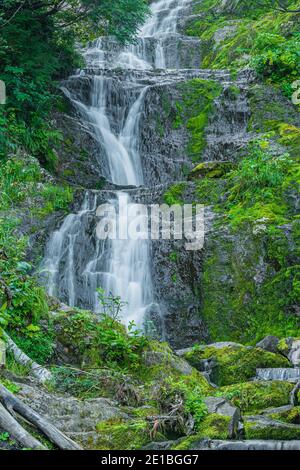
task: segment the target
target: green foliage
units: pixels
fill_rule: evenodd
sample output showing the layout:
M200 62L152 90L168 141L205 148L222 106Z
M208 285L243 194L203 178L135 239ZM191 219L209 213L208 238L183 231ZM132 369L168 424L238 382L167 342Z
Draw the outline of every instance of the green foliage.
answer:
M10 436L8 432L3 432L1 433L0 434L0 442L7 442L9 440Z
M237 169L230 174L229 179L230 196L227 203L228 212L228 216L233 227L236 228L246 222L253 222L259 219L265 219L266 223L284 223L287 210L283 195L284 191L284 183L287 177L287 173L294 175L296 166L290 158L288 153L280 156L275 156L262 149L260 145L254 144L248 148L249 153L247 157L242 159Z
M20 207L29 197L37 201L31 212L43 218L50 213L59 210L66 210L73 199L73 192L71 188L66 186L60 186L48 183L43 183L43 174L37 160L28 156L16 156L16 157L3 160L0 164L0 204L1 210L11 209L15 207Z
M0 383L6 387L11 393L15 394L19 392L21 388L14 383L9 380L10 379L2 378L0 375Z
M200 425L207 413L207 408L203 400L202 391L199 386L192 390L188 390L185 386L184 396L185 394L185 399L184 408L185 412L192 415L194 419L196 431L200 429Z
M35 160L27 160L15 158L12 158L0 163L0 206L2 211L9 208L24 201L24 200L29 194L34 192L36 188L36 184L41 178L40 168Z
M123 43L131 41L134 37L138 27L144 20L148 12L148 4L143 0L80 0L68 0L68 9L63 2L42 0L36 3L31 0L4 0L0 16L1 37L0 42L0 78L5 82L7 90L7 104L0 107L0 158L22 146L30 153L38 158L48 169L55 170L57 162L57 156L54 149L61 139L61 134L51 125L51 113L62 105L62 98L57 86L59 80L81 64L80 60L75 48L75 41L79 39L89 39L104 34L113 34Z
M99 321L89 312L77 311L67 316L63 315L55 320L60 324L61 333L59 338L64 344L76 350L79 354L82 360L92 365L97 366L106 365L117 370L134 370L139 368L141 357L141 351L147 346L148 341L133 323L129 325L128 330L118 321L119 310L119 300L109 296L105 300L106 305L110 305L109 310L102 314Z
M208 392L209 388L197 381L197 374L194 373L189 376L181 377L169 376L163 381L159 390L159 402L162 412L170 412L174 409L184 417L192 416L194 420L196 429L199 429L200 426L207 413L207 408L203 400L204 395ZM184 429L177 429L178 433Z
M9 306L4 290L0 290L0 300L2 304L6 303L6 312L9 318L7 322L9 327L21 328L31 323L35 323L48 312L48 308L45 294L43 289L38 287L34 278L26 274L27 267L19 263L25 258L25 251L27 243L26 237L16 237L13 231L18 225L18 219L0 219L0 247L6 255L0 258L0 270L1 274L12 294L12 302Z
M299 76L300 72L300 58L299 54L300 42L300 37L299 33L293 35L288 39L280 35L267 32L258 34L254 42L252 52L253 55L252 64L258 73L274 83L279 83L283 91L289 96L293 93L291 85Z
M236 71L247 66L255 67L258 73L266 80L280 86L284 94L291 97L292 91L291 83L299 76L299 47L298 14L291 11L300 9L299 2L295 1L281 2L287 4L292 13L285 12L278 7L278 1L247 2L247 0L241 0L237 2L221 2L221 0L206 0L195 5L194 10L196 14L202 14L201 19L196 18L191 21L187 29L187 34L200 37L204 45L202 68L229 68ZM232 28L220 43L215 42L215 33L225 27ZM239 20L233 25L232 20Z
M23 351L34 361L40 364L45 364L49 362L53 355L54 351L54 335L50 328L47 332L41 331L39 327L34 325L29 325L26 327L22 328L19 334L16 334L13 330L9 333L12 338L22 351Z
M177 86L182 94L182 103L177 108L177 120L178 126L185 125L190 133L190 141L188 145L188 152L193 162L199 162L201 159L201 155L206 146L205 129L208 123L209 116L213 113L214 105L214 99L220 95L222 88L218 83L212 80L192 79L183 84Z
M170 206L180 204L184 203L183 202L183 193L186 187L186 183L177 183L169 187L169 188L164 194L163 196L164 202Z
M0 162L0 206L3 212L0 221L0 271L4 284L0 288L0 323L2 327L17 331L16 340L22 342L21 336L24 335L22 346L32 359L44 361L51 356L51 333L46 335L38 330L34 330L41 319L47 315L48 311L47 299L44 289L40 287L32 272L34 268L31 264L25 261L28 239L20 228L23 219L29 209L32 220L36 215L39 219L44 217L55 210L66 210L73 197L71 189L44 182L43 172L37 160L26 155L22 155L18 153L17 157L6 159ZM8 298L4 285L6 285L12 298ZM11 214L20 214L18 218Z
M36 211L40 217L44 217L53 212L61 210L66 211L69 207L73 199L74 192L70 187L66 186L56 186L49 184L45 184L42 188L39 195L45 202L42 208Z

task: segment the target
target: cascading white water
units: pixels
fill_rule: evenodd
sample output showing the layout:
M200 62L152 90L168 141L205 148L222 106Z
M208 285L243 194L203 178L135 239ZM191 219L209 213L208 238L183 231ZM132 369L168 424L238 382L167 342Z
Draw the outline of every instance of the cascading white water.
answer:
M141 327L145 312L149 309L158 311L159 307L155 304L152 289L149 246L148 240L96 240L93 255L83 264L80 253L83 243L80 237L86 237L89 229L89 215L96 211L97 195L91 197L87 192L80 212L68 216L59 230L54 233L49 242L42 268L49 273L47 282L49 294L66 298L71 306L88 306L97 311L101 311L96 292L97 287L102 287L108 295L119 296L126 305L123 311L123 319L126 324L132 320ZM107 178L113 183L120 186L139 186L143 184L143 174L139 149L139 126L147 87L138 87L132 74L132 93L123 107L117 107L112 98L113 88L113 78L96 74L92 76L90 102L85 104L74 90L68 89L68 83L64 89L65 93L75 106L103 151L107 165ZM166 36L176 33L178 15L181 9L189 4L190 0L161 0L151 5L152 15L141 29L137 44L126 48L116 57L113 63L109 62L108 55L102 46L109 43L110 39L100 39L84 53L88 67L106 68L117 68L145 70L154 67L164 68L166 64L164 46ZM117 211L121 199L125 197L130 211L132 202L128 192L116 191L110 201ZM151 65L147 53L147 42L155 41L155 54ZM85 76L82 71L78 77Z
M139 33L135 44L129 46L119 52L112 62L110 57L105 50L107 43L105 38L101 38L95 41L92 47L85 50L85 57L88 64L93 67L106 68L116 68L142 70L148 70L153 68L162 69L166 69L166 43L171 36L177 34L177 24L179 15L182 10L188 6L191 0L161 0L151 4L151 15L142 27Z
M259 380L272 381L279 380L277 381L295 380L299 380L300 378L300 368L267 368L263 369L257 369L256 372L256 379Z

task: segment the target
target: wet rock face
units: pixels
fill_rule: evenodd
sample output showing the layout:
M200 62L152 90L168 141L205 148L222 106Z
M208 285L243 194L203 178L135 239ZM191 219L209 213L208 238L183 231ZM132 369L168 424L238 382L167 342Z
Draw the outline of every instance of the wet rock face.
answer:
M92 189L101 187L105 181L104 177L105 171L103 170L105 163L99 164L101 150L96 140L90 132L88 128L85 128L79 121L78 115L75 112L74 115L66 114L57 114L54 116L55 122L55 127L62 131L63 139L59 146L59 159L57 171L67 182Z
M208 336L206 328L201 316L201 299L197 290L198 283L201 278L202 255L201 251L190 252L186 251L182 243L178 242L172 243L166 241L152 242L153 270L153 278L157 299L159 299L161 308L163 312L165 339L171 343L174 348L186 347L200 340L207 340Z
M180 99L180 93L175 83L163 86L156 85L148 91L145 101L144 110L141 126L141 146L140 148L143 166L144 178L147 185L152 186L159 184L170 182L182 179L182 169L184 166L191 167L191 160L187 157L185 149L188 141L188 135L185 128L176 129L174 126L177 111L176 104Z

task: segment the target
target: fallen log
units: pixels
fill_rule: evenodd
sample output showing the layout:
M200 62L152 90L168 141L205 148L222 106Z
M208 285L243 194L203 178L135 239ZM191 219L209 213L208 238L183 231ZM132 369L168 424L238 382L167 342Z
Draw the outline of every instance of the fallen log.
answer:
M31 423L49 439L53 443L60 449L65 450L82 450L82 447L64 434L51 423L45 419L31 408L10 392L4 385L0 383L0 400L7 409L14 411Z
M25 430L16 420L5 408L1 403L0 406L0 427L9 433L11 437L20 443L24 447L28 449L39 450L46 450L46 447L40 442Z
M7 344L7 350L12 353L16 361L20 364L26 366L30 368L30 373L42 383L52 380L52 376L51 372L28 357L14 342L4 331L4 337Z

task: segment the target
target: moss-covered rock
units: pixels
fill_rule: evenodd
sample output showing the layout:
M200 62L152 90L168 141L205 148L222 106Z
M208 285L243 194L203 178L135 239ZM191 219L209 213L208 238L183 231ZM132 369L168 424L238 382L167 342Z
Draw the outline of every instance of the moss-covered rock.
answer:
M109 420L105 422L102 422L97 425L97 429L98 437L96 447L99 450L133 450L140 449L145 445L151 441L161 441L166 438L159 432L151 432L151 427L149 423L143 419L137 419L128 421L116 420Z
M289 361L285 358L278 354L270 353L259 348L247 347L233 343L228 345L220 343L219 345L197 346L185 354L185 359L194 367L199 368L204 360L208 360L213 361L213 367L211 377L213 382L221 386L228 385L245 381L254 377L257 368L280 367L290 367Z
M267 416L272 419L275 420L285 422L285 423L296 424L300 425L300 406L297 406L292 408L285 410L280 411L280 410L268 413Z
M273 420L268 418L256 416L253 416L245 418L244 425L245 438L251 440L251 439L276 440L296 440L300 438L300 425L296 425Z
M222 93L222 87L217 81L211 80L193 79L177 86L182 94L181 101L177 107L177 115L175 123L176 127L185 126L190 134L190 138L187 150L188 153L194 163L201 161L201 156L206 147L207 143L205 134L205 130L209 121L209 117L214 113L214 100Z
M230 424L231 420L229 416L222 416L218 414L214 413L215 414L209 414L203 421L199 429L199 432L194 436L190 436L182 440L178 443L174 445L173 450L192 450L195 446L195 444L203 439L207 438L214 439L223 440L231 438L230 431Z
M232 162L226 162L214 161L212 162L204 162L199 164L191 171L190 175L190 179L202 178L204 177L212 179L215 178L221 178L234 168Z
M240 408L242 412L247 413L259 410L263 410L269 408L284 406L289 404L290 394L294 385L288 382L277 381L263 382L257 382L242 383L224 387L221 388L216 392L217 396L222 396L228 399L236 406Z

